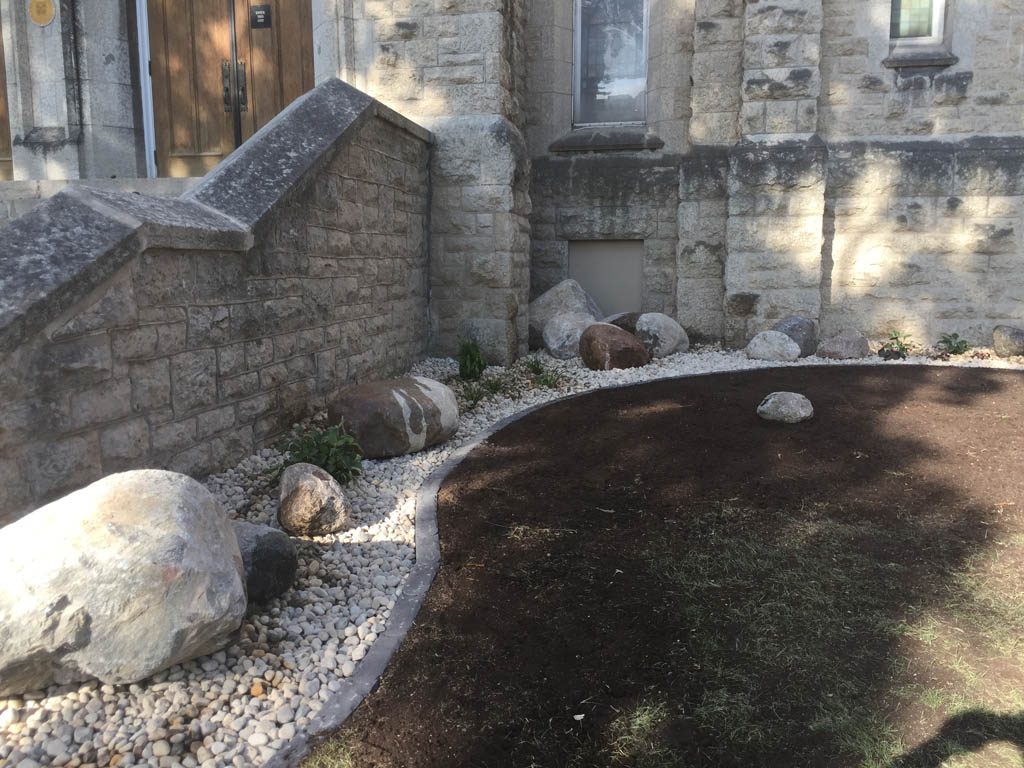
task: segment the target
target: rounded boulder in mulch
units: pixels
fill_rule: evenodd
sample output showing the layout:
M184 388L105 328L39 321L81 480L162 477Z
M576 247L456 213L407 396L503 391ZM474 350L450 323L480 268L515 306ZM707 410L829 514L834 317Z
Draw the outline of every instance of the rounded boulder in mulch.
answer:
M809 420L814 416L813 406L809 399L799 393L787 392L776 392L767 396L757 408L757 413L762 419L789 424L794 424Z
M342 423L347 432L354 437L364 458L379 459L414 453L447 440L456 433L459 423L459 409L454 391L443 383L420 376L372 382L347 388L329 404L328 412L331 423Z
M610 324L598 323L589 326L582 335L579 343L580 355L585 365L592 370L608 370L641 367L650 362L650 355L642 342L635 336L622 329Z
M1021 737L1021 717L1004 703L1019 700L1020 594L1024 564L1024 477L1024 438L1015 415L1024 412L1024 373L1011 371L878 365L775 369L664 381L589 394L543 407L488 438L440 485L437 513L443 563L413 626L372 694L356 710L323 756L370 768L477 766L785 766L944 765L953 753L968 766L1011 765L1020 758L1004 741ZM801 392L814 402L817 418L788 429L762 420L754 410L767 392Z

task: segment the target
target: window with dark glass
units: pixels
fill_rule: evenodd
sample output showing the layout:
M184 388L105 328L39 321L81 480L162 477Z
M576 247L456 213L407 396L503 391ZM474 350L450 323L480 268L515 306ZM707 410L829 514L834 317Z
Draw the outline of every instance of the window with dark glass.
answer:
M576 0L575 47L574 125L642 123L646 120L646 22L646 0Z

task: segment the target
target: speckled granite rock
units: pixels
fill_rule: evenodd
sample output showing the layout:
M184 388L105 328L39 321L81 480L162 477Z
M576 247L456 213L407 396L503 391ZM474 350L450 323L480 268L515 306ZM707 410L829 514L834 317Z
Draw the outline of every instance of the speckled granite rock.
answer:
M579 313L587 314L595 321L604 315L595 301L575 280L568 279L559 283L532 301L529 306L529 343L531 349L540 349L544 344L543 334L547 323L558 314Z
M672 318L662 313L644 313L635 320L634 333L653 358L661 358L677 352L686 352L689 348L689 339L684 329Z
M184 475L156 470L143 470L111 475L41 508L0 530L0 570L4 575L4 589L0 591L0 696L95 678L113 684L136 682L179 662L220 649L240 625L246 610L243 563L235 534L227 516L205 487Z
M810 400L801 394L790 392L775 392L767 396L758 407L757 412L762 419L790 424L799 423L813 418L814 410Z
M1024 356L1024 329L1003 325L995 328L993 334L993 347L997 355L1001 357Z
M296 536L322 536L342 531L349 527L351 520L351 508L338 481L322 468L306 463L296 463L287 467L281 475L278 520L284 530Z

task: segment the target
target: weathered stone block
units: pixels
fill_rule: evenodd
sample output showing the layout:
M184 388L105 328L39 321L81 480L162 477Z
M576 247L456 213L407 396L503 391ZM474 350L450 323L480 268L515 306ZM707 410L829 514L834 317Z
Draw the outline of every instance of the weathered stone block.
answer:
M176 414L182 414L200 407L211 405L217 401L216 362L216 353L212 348L179 354L173 357L170 364L173 399L173 406Z

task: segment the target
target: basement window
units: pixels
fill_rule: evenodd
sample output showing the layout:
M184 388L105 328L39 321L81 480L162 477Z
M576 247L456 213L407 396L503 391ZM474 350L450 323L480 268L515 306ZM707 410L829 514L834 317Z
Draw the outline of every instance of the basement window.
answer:
M574 45L574 126L643 124L646 118L648 0L575 0Z

